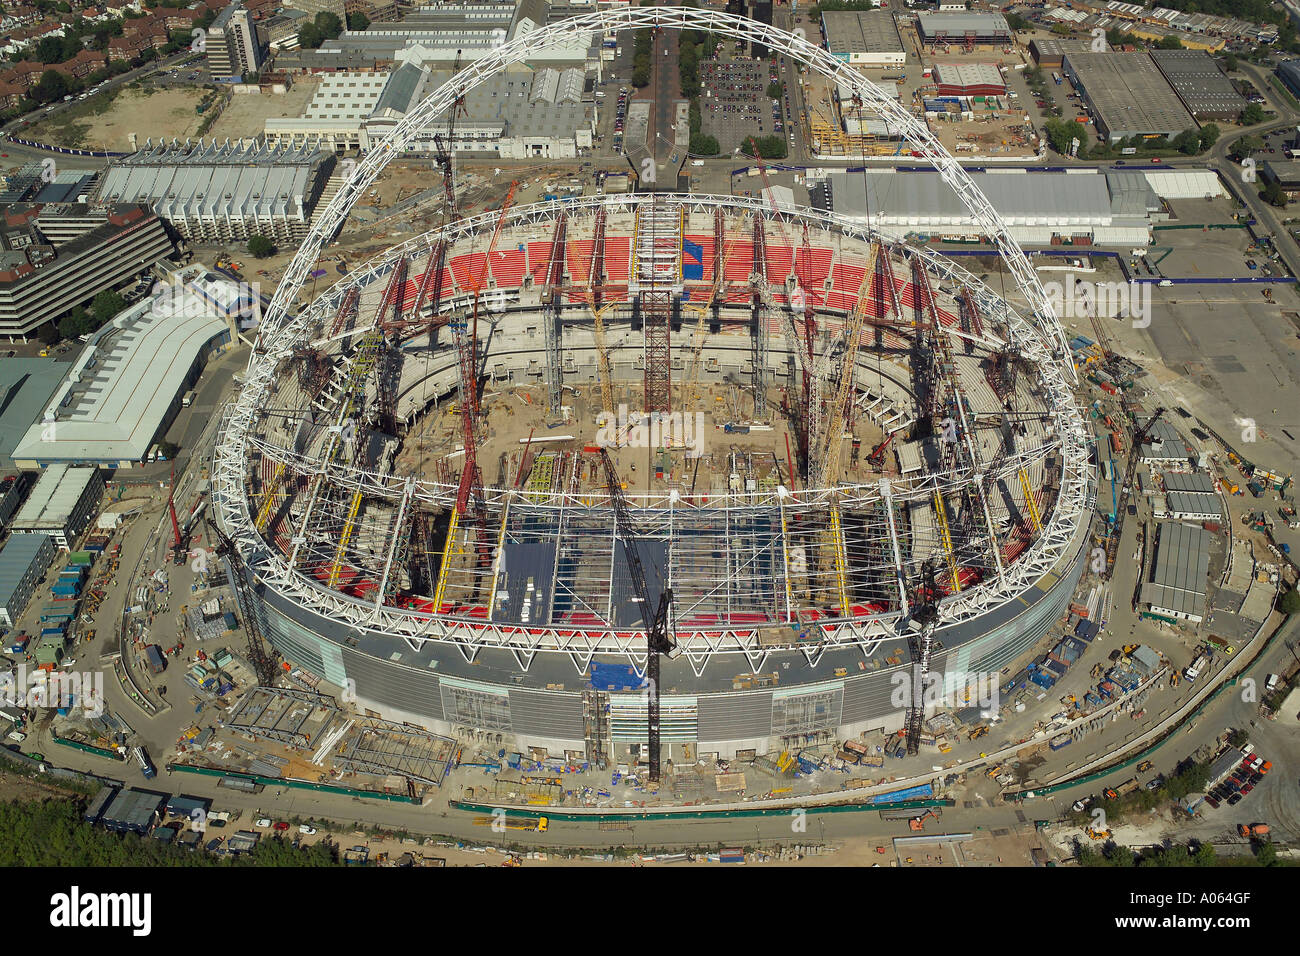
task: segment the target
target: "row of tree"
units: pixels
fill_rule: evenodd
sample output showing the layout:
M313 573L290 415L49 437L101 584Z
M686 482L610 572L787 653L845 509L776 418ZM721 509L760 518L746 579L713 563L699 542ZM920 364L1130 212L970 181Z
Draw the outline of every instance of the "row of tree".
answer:
M196 867L221 866L338 866L336 846L322 842L297 849L277 838L261 840L250 853L234 859L188 850L131 834L117 835L88 825L82 820L86 799L61 798L38 801L0 803L0 832L6 835L0 842L0 867Z

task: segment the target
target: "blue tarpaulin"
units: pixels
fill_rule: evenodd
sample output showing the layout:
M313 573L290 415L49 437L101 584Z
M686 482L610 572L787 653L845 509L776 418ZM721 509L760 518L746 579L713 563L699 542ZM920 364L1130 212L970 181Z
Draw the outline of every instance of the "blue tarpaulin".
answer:
M682 272L684 280L703 280L703 246L684 238L683 243Z
M598 690L632 690L641 689L644 685L644 680L631 665L623 664L604 664L593 661L590 666L591 676L591 687Z

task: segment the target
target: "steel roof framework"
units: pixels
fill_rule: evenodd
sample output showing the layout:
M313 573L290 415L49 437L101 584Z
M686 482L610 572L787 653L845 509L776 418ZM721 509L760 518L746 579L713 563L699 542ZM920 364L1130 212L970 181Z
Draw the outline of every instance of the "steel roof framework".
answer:
M858 92L866 103L899 121L993 240L1033 311L1027 322L966 271L924 249L917 252L936 276L971 288L986 317L1004 322L1007 336L1037 371L1053 416L1050 442L1001 463L1009 475L1029 458L1059 450L1061 470L1059 496L1041 536L1003 575L946 599L940 610L943 625L974 617L1015 597L1053 567L1076 538L1090 479L1083 424L1069 387L1075 378L1064 337L1032 268L990 205L928 131L881 90L801 37L741 17L686 8L653 7L602 11L568 19L515 40L460 73L428 97L361 163L320 217L288 268L264 319L259 345L249 362L246 385L224 420L214 471L214 497L221 515L257 577L290 599L358 628L402 636L415 648L430 640L454 643L469 660L487 645L511 649L524 667L539 650L570 653L577 664L597 653L623 652L634 660L644 660L644 633L603 628L568 630L493 624L397 608L343 596L293 569L254 529L247 484L249 453L287 462L300 474L321 475L319 463L257 438L253 428L267 402L281 360L302 344L349 288L379 280L416 249L428 251L441 235L451 240L484 229L497 213L466 219L445 232L412 239L364 267L294 317L287 312L327 240L340 228L351 206L418 129L446 111L464 92L511 64L523 61L529 50L576 32L658 26L677 29L703 29L725 36L761 41ZM814 661L828 646L857 645L868 655L879 641L896 637L907 604L901 592L897 610L863 617L821 621L807 640L774 641L759 628L729 627L687 637L683 650L699 668L716 652L743 653L756 669L773 648L796 647ZM456 488L353 468L331 471L331 481L381 497L446 507ZM880 504L881 489L874 484L792 495L783 488L774 494L745 496L745 506L764 505L784 512L795 506L815 509L838 497L842 506ZM932 496L936 483L957 489L974 475L949 474L895 482L888 495L893 503ZM870 241L870 233L831 214L787 205L780 214ZM767 216L763 202L730 197L694 196L678 198L689 210L740 209ZM648 196L606 196L565 204L570 215L601 205L634 208ZM558 204L539 204L510 211L512 221L555 221ZM675 495L633 498L642 507L686 508ZM511 492L489 490L489 507L500 508ZM567 501L552 498L557 503L590 508L590 499ZM896 515L889 506L891 537Z

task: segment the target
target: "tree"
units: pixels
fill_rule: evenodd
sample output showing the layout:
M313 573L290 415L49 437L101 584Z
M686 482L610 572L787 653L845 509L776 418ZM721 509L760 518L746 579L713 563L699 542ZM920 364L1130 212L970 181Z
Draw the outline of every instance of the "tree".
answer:
M1260 193L1261 198L1270 204L1280 208L1285 208L1289 201L1287 196L1277 181L1269 182Z
M1050 29L1050 32L1056 35L1063 36L1068 36L1073 32L1071 27L1064 23L1054 23Z
M690 153L697 156L717 156L720 151L720 146L718 141L714 136L705 134L694 134L690 136L689 149Z
M331 12L322 11L315 15L314 23L324 39L334 39L341 35L343 26L339 16Z
M358 11L347 15L348 26L348 30L355 32L361 32L366 30L370 24L369 19L362 13Z
M1239 66L1237 58L1234 54L1228 53L1223 60L1223 68L1228 72L1235 72L1238 70Z
M176 443L164 440L158 443L158 449L162 456L167 460L174 460L180 448Z
M635 66L632 75L632 85L637 88L643 88L649 85L650 79L651 68L647 62L645 65L639 64Z
M1023 31L1033 29L1033 23L1021 15L1014 13L1009 13L1005 15L1009 28L1013 31Z
M783 86L779 81L770 82L767 88L767 96L771 99L780 99L783 93Z
M300 27L298 32L299 46L304 49L316 49L322 44L323 38L320 31L314 23L308 22Z
M765 159L777 159L786 157L786 142L783 137L773 135L757 138L756 142L758 151L757 155ZM744 154L754 156L755 140L751 138L746 140L741 149Z
M59 340L59 331L51 321L41 326L38 331L38 339L42 344L47 346L56 344Z
M1265 117L1265 112L1262 106L1257 103L1249 103L1243 111L1241 117L1242 125L1250 126L1258 124L1264 121Z
M1178 134L1173 141L1174 148L1186 155L1193 155L1200 149L1200 136L1197 130L1189 128Z
M67 81L63 74L53 70L46 70L42 75L40 80L31 92L31 96L39 103L49 103L58 101L69 92Z
M1079 155L1083 156L1086 151L1084 145L1087 141L1087 133L1082 125L1073 120L1066 121L1054 119L1048 119L1044 125L1048 140L1053 150L1062 155L1069 155L1073 139L1077 138L1080 143Z
M249 254L256 258L266 258L275 254L276 248L270 239L260 235L257 235L250 238L247 246Z
M1292 588L1283 595L1278 603L1278 609L1283 613L1290 615L1300 612L1300 590Z
M1201 128L1199 136L1199 150L1203 152L1211 148L1219 138L1220 130L1216 124L1210 123Z
M1229 150L1229 155L1234 161L1240 162L1252 153L1262 149L1264 145L1262 138L1255 135L1247 135L1236 140Z
M91 303L91 314L95 322L95 328L100 327L126 308L127 303L120 294L112 290L104 290L97 294Z
M1156 47L1162 50L1178 50L1183 49L1183 45L1177 36L1170 34L1161 38Z

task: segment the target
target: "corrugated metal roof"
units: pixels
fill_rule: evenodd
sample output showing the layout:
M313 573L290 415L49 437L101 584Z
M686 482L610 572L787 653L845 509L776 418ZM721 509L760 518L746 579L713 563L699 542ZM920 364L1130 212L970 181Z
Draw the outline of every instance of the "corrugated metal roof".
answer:
M1151 580L1142 585L1141 600L1146 603L1193 616L1203 616L1205 604L1211 542L1214 535L1201 528L1179 522L1162 522L1157 525L1156 555Z
M49 548L52 556L52 544L48 536L43 534L13 534L0 550L0 605L7 606L12 598L19 584L29 571L43 549ZM48 556L45 563L49 564Z
M1113 216L1106 176L1090 173L1083 174L1007 172L1003 173L971 173L971 178L1008 225L1066 226L1071 225L1109 225ZM970 211L936 172L896 173L873 169L864 174L832 173L828 175L835 212L850 216L865 216L869 208L872 218L918 226L968 223Z
M87 467L74 467L61 463L51 465L42 472L27 500L14 519L13 528L20 529L62 531L66 525L74 508L96 476L96 469ZM38 423L34 428L44 427Z

